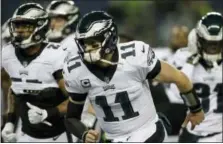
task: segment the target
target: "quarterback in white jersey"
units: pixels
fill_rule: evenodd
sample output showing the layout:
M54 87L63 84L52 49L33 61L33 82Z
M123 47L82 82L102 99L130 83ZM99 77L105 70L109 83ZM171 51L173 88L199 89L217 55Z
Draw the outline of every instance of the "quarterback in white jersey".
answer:
M80 117L86 97L88 97L95 110L97 118L102 129L105 133L105 142L162 142L165 137L165 130L163 124L159 120L154 106L149 87L146 82L147 79L155 79L159 81L172 82L176 83L178 87L188 101L188 106L192 112L188 116L194 125L199 124L203 119L203 112L197 97L189 80L184 74L164 62L158 60L150 47L146 43L139 41L134 41L121 44L117 44L118 37L117 28L111 16L105 12L101 11L93 11L85 15L79 22L76 31L76 40L78 44L79 51L79 55L72 57L65 62L63 72L66 88L70 96L69 100L66 124L67 129L85 142L96 142L98 135L97 131L89 129L80 122ZM193 97L192 101L187 99L188 95L184 92L188 92Z
M67 94L64 88L64 81L62 75L63 64L66 54L66 52L56 43L49 43L45 42L45 36L48 25L48 15L41 5L34 3L26 3L17 8L9 23L12 42L2 48L2 64L3 70L10 76L11 84L8 96L8 107L7 122L1 132L4 142L68 142L67 135L64 123L64 114L66 113L68 100ZM22 126L17 137L14 132L15 115L17 111L22 121ZM18 107L14 104L18 104Z
M222 70L222 47L223 49L222 40L222 26L223 18L221 14L213 12L206 14L198 23L197 27L191 31L190 35L194 40L189 42L189 47L179 50L174 57L174 61L176 66L181 67L183 72L190 78L194 85L195 89L203 107L205 114L205 119L200 125L196 126L194 130L190 130L189 125L184 129L180 136L179 142L222 142L222 123L223 103ZM174 86L171 87L174 89Z

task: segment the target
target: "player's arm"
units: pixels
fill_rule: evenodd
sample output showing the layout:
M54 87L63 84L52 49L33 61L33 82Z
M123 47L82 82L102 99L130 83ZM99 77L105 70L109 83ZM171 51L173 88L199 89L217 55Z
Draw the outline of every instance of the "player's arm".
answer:
M89 129L81 122L81 116L84 106L85 101L87 94L69 93L69 99L67 112L65 124L68 130L80 139L84 139L83 138L84 133Z
M160 61L160 71L159 73L154 79L157 81L165 83L175 83L177 86L180 92L183 93L190 91L193 89L193 85L187 76L182 72L169 64L168 63L164 61Z
M67 91L69 96L69 100L67 109L67 113L65 121L65 125L68 131L69 131L74 135L84 142L96 142L98 135L98 133L92 130L89 130L88 127L81 122L81 115L84 108L84 105L87 97L87 93L80 84L76 81L76 77L73 78L72 76L76 73L72 74L69 72L68 72L66 64L64 66L64 70L63 75L65 83L65 87ZM89 111L91 111L91 107L90 106ZM94 140L90 139L93 137Z
M1 69L1 77L2 77L5 84L7 84L4 90L4 95L6 96L4 100L6 100L3 102L7 103L7 111L5 115L6 117L4 128L3 128L1 133L3 138L4 142L16 142L16 134L14 132L14 126L17 120L17 118L15 106L16 106L14 93L12 91L10 88L11 83L9 78L8 75L4 69ZM6 76L8 77L3 77Z
M68 99L67 93L65 89L64 82L62 74L62 70L60 69L53 73L53 76L57 82L59 87L64 94L66 98L65 100L58 105L57 106L45 109L42 109L32 104L27 102L27 106L30 108L28 112L28 116L30 123L35 124L42 123L42 122L50 126L53 125L46 121L46 119L54 116L56 117L60 117L66 114L67 111ZM41 115L38 114L41 113Z
M57 71L53 73L53 75L57 82L59 87L63 93L67 98L64 102L60 103L56 108L57 108L60 114L61 116L61 114L63 115L67 112L67 108L68 102L69 101L68 98L68 94L65 88L64 79L63 80L62 70L57 70Z
M181 94L180 94L186 106L189 108L190 112L188 116L187 116L183 125L184 126L190 121L192 124L192 128L193 128L198 124L203 121L204 117L204 113L200 102L194 88L192 83L189 79L184 73L165 62L158 59L152 49L147 45L145 45L147 49L147 55L143 54L141 57L142 60L141 65L143 67L141 71L140 72L144 75L146 75L147 79L153 79L163 83L175 83L178 88Z
M10 88L11 82L9 76L5 70L3 69L1 69L1 70L2 86L5 98L4 99L5 104L7 107L6 116L7 114L7 122L10 122L15 123L16 117L15 104L15 100L14 95L11 89Z
M147 79L151 80L152 79L153 79L159 82L166 83L175 83L178 88L185 103L188 107L192 113L194 113L202 111L202 109L201 104L195 91L193 88L193 84L192 83L186 75L182 72L169 64L168 63L158 59L152 49L146 44L144 44L146 48L147 52L147 56L146 54L143 54L139 57L143 60L140 61L142 67L141 71L140 71L143 76L145 75Z
M186 118L182 126L185 127L189 121L193 124L192 125L191 129L194 129L195 126L201 123L204 119L204 113L200 102L194 88L192 83L189 79L184 73L165 62L164 61L160 61L160 70L159 74L155 77L155 80L160 81L158 82L175 83L178 88L181 94L180 94L186 106L189 108L190 112L188 116Z
M3 95L4 105L4 114L7 112L5 111L7 108L7 98L9 89L11 85L11 81L9 76L5 70L3 69L1 69L1 80L2 84L1 82L1 87L3 91Z

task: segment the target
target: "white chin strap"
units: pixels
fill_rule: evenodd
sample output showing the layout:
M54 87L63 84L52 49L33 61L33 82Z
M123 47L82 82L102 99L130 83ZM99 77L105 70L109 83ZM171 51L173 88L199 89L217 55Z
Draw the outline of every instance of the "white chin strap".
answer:
M211 55L204 52L203 53L203 58L208 61L213 63L217 61L222 59L222 57L221 53L217 54L215 54Z
M116 65L120 63L115 63L101 58L100 52L101 48L99 49L95 52L84 53L84 60L85 60L90 63L93 63L99 61L112 65Z

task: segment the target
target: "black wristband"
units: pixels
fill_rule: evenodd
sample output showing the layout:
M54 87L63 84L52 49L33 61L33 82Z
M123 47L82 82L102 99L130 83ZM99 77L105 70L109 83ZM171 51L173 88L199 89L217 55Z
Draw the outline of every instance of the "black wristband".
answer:
M202 110L202 106L201 105L200 100L199 100L194 88L193 89L185 93L181 93L181 96L185 104L189 109L191 113L196 113Z
M50 108L46 110L48 115L48 118L53 116L60 117L60 113L58 109L59 108L53 107L55 108Z
M83 144L85 142L86 136L88 133L88 131L86 131L82 134L82 138Z
M73 118L66 118L64 122L65 122L65 124L67 131L68 131L74 135L81 140L85 140L85 137L88 131L88 129L79 119Z
M14 124L16 121L16 114L14 113L9 113L7 114L7 118L6 122L12 122Z

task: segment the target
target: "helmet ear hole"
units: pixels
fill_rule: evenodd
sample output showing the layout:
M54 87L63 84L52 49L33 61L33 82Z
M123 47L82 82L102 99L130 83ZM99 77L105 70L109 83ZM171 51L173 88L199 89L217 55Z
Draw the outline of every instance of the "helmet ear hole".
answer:
M39 41L41 39L40 35L37 35L34 37L36 41Z

